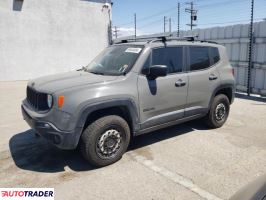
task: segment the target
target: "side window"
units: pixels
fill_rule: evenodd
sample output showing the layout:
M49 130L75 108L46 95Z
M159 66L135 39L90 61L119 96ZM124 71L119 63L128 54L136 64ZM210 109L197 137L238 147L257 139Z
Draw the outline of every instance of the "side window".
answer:
M154 49L152 53L152 65L166 65L168 70L168 73L171 73L182 72L183 64L183 47L166 47L164 48Z
M190 70L192 71L204 69L210 67L209 49L209 47L190 47L189 50L190 66Z
M211 58L213 62L212 64L215 64L219 62L220 61L220 57L219 53L218 48L214 47L211 47L210 50Z

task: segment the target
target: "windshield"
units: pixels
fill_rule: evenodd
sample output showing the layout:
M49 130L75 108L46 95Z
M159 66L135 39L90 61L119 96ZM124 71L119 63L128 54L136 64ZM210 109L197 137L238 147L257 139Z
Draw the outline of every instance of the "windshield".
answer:
M142 46L136 46L122 45L120 46L112 46L107 48L94 59L85 69L87 71L91 73L106 75L121 75L127 73L131 68L133 66L142 50Z

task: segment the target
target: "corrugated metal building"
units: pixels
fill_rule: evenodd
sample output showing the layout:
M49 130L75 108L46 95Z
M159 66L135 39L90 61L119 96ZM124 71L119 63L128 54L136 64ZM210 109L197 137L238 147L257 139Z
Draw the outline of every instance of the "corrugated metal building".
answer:
M200 40L208 40L215 41L223 45L227 48L228 55L231 63L235 70L235 76L237 84L237 90L240 91L247 92L248 67L249 41L249 24L240 24L236 25L221 27L217 27L202 29L197 29L190 31L180 31L180 37L187 36L194 36L198 35ZM254 39L253 62L253 66L251 78L251 88L253 93L261 95L266 96L266 21L254 23ZM162 36L163 32L158 34L139 36L140 37L151 37ZM132 35L128 37L124 37L123 39L134 38ZM178 34L175 32L171 33L175 36ZM121 41L121 38L117 39Z
M182 31L180 36L194 35L198 35L199 39L206 40L212 40L217 42L225 46L227 50L230 60L232 64L235 69L235 75L237 83L237 88L238 90L246 92L247 88L248 69L249 37L249 24L243 24L241 25L235 25L223 27L217 27L205 29L196 29L192 31ZM256 94L266 95L266 21L254 23L254 41L253 62L253 66L251 78L251 82L252 92Z

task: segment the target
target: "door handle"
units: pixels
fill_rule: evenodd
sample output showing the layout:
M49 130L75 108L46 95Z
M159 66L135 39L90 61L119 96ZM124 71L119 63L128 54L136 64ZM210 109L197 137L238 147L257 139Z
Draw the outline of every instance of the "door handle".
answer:
M186 82L180 79L176 82L175 81L175 86L178 87L182 87L186 85Z
M209 79L210 81L218 79L218 77L216 75L212 74L209 76Z

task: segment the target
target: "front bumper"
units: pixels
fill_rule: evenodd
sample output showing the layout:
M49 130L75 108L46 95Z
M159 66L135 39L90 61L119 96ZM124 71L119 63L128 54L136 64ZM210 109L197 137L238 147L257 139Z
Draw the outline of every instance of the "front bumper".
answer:
M80 134L78 134L82 131L81 128L78 128L73 131L64 131L60 130L57 128L51 123L46 121L42 121L38 119L34 119L26 110L22 103L21 107L22 113L24 119L32 129L34 129L38 134L46 139L56 146L61 149L75 149L77 146L79 139Z

